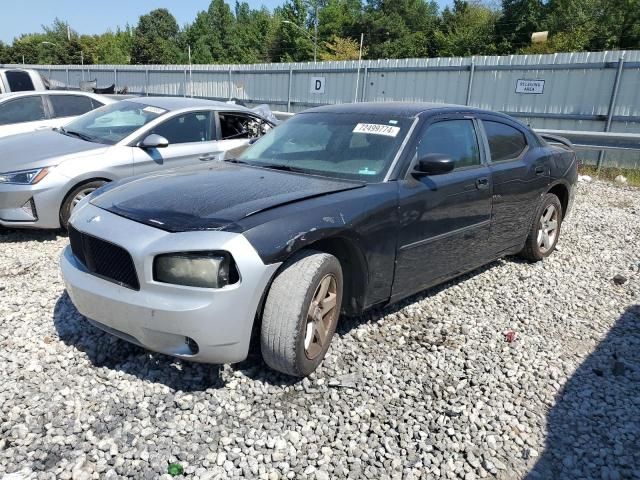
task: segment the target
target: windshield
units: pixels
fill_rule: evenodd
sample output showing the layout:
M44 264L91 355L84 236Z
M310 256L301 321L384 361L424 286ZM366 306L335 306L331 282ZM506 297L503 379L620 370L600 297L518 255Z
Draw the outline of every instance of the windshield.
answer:
M145 125L167 112L167 110L130 101L122 101L96 109L83 115L71 122L63 128L59 129L60 133L81 138L88 141L113 145L120 141Z
M268 133L240 156L239 160L253 165L369 182L382 181L412 123L412 118L379 115L322 113L303 113L293 117Z

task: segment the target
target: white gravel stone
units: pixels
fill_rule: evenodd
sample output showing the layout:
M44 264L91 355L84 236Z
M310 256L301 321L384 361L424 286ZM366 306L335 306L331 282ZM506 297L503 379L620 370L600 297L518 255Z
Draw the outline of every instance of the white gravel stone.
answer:
M57 266L60 250L69 242L64 234L5 230L0 237L0 480L97 478L166 479L169 462L181 464L188 478L418 479L423 478L496 479L602 478L635 479L640 469L640 419L637 406L640 392L640 189L595 180L578 184L576 206L562 230L558 251L545 261L532 265L510 257L395 305L341 321L324 364L307 381L296 381L268 370L256 353L242 364L221 366L194 364L151 353L99 331L78 314L66 294ZM503 332L515 331L515 340L507 344Z

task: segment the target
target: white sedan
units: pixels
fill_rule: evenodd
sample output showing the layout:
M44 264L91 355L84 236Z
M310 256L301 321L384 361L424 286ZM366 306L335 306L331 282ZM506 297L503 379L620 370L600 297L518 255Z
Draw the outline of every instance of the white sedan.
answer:
M118 101L102 95L85 92L48 90L50 91L37 91L9 93L0 95L0 137L63 126L74 118L102 106Z

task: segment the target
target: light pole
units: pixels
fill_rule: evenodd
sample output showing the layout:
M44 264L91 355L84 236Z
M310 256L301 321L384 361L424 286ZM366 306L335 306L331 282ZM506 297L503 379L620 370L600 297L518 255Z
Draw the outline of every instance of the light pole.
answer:
M318 62L317 61L317 43L318 39L317 34L317 19L316 17L315 26L315 35L311 35L307 30L292 22L287 20L283 20L282 23L288 24L296 28L305 34L309 38L314 41L314 63Z

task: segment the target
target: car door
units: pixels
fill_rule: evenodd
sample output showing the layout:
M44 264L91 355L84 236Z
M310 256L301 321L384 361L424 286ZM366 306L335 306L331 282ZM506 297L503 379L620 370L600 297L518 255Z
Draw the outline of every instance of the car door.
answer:
M393 297L397 299L424 289L462 272L485 263L488 257L488 241L491 212L491 173L486 163L477 131L477 123L471 116L453 115L428 121L421 129L411 150L412 165L404 179L399 182L399 222L397 259L393 290ZM455 161L453 172L436 175L413 176L412 170L417 161L429 154L443 154Z
M73 118L88 112L103 105L102 103L87 96L80 95L58 94L51 94L46 97L49 104L52 119L49 123L54 126L60 126L64 125Z
M169 168L176 168L208 161L213 161L221 159L222 153L215 131L215 125L212 111L195 111L179 114L169 118L155 127L147 131L139 140L151 134L156 134L166 138L169 143L168 147L144 149L140 147L134 147L134 171L136 175Z
M534 138L521 125L504 118L481 114L481 127L485 138L493 184L492 221L490 237L491 246L496 255L522 244L531 226L532 218L539 201L540 195L545 192L550 180L549 159L541 151Z
M272 127L270 123L260 117L244 112L218 112L217 117L217 128L219 139L221 149L226 153L226 158L233 158L237 156L248 147L251 142L260 137Z
M28 95L9 100L0 104L0 136L4 136L33 131L41 127L46 127L49 117L45 104L41 95Z

